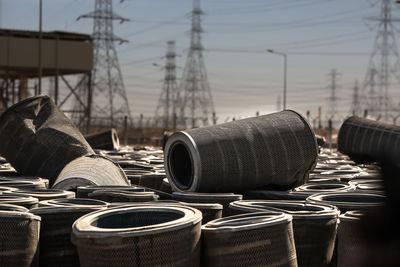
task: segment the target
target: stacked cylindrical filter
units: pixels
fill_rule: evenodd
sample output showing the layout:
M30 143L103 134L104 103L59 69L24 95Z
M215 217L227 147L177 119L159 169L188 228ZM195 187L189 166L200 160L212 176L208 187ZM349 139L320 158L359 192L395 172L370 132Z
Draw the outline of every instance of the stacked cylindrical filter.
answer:
M159 190L161 189L164 177L166 179L166 175L164 174L152 172L152 173L141 174L140 176L134 177L129 177L132 184L143 186L154 189Z
M40 234L40 256L39 258L40 266L68 266L70 267L79 266L79 259L77 251L75 247L71 242L71 227L75 220L86 214L106 207L103 205L99 205L96 207L91 206L89 207L82 205L75 205L73 206L56 206L42 207L31 210L32 213L41 217L42 223Z
M182 204L200 210L202 213L202 226L210 221L221 218L222 217L223 207L221 204L213 203L188 203L182 202Z
M344 121L340 129L338 136L338 149L339 151L348 155L353 159L359 162L363 162L385 160L392 160L394 161L400 157L400 126L354 116L352 116Z
M144 192L145 190L144 188L133 186L114 186L108 185L110 186L105 185L107 186L83 186L77 187L77 191L76 196L79 198L88 198L89 194L95 191L100 190L118 190L134 192Z
M10 176L1 176L0 174L0 181L5 181L24 182L33 182L36 184L36 188L38 189L42 188L44 189L48 188L49 184L49 183L48 179L44 179L39 177L23 176L18 175Z
M382 206L385 200L385 196L377 194L368 193L348 192L341 192L339 193L321 193L309 196L307 199L307 202L317 204L323 204L336 206L343 214L348 211L357 210L368 210L376 208Z
M27 267L36 266L38 254L38 247L40 231L40 217L32 214L25 208L12 205L0 204L0 242L1 246L0 257L0 266L16 266Z
M75 193L70 191L59 190L55 189L38 189L34 190L19 190L8 192L4 192L4 195L26 196L36 197L39 201L51 199L64 198L73 198L75 197Z
M53 206L60 207L81 206L88 208L103 206L106 207L110 204L109 203L99 200L83 198L63 198L59 199L55 199L40 201L39 203L39 207L50 207L48 206L55 207Z
M95 153L76 127L62 112L49 97L44 95L28 98L8 108L0 117L0 139L3 140L0 149L0 154L4 156L21 175L45 177L49 179L51 184L53 183L62 169L71 161L81 156Z
M101 132L85 136L86 141L88 142L93 149L115 150L119 150L119 140L117 131L113 128L110 129L102 132Z
M239 194L227 193L206 193L184 192L173 192L172 195L174 199L184 202L191 203L218 203L223 206L222 217L230 216L229 204L234 201L241 200L243 196Z
M302 201L274 201L250 200L248 201L237 201L230 204L231 209L234 214L271 211L283 212L289 214L293 217L293 229L296 248L298 266L305 267L315 267L330 266L332 260L339 214L338 208L332 206L307 204Z
M295 188L293 193L299 195L304 195L304 199L311 195L319 193L340 192L344 192L353 190L354 188L347 183L308 183L310 184L305 184L299 187Z
M12 181L8 180L6 181L2 180L4 181L0 181L0 186L12 187L25 190L31 190L38 189L43 188L36 183L37 182L29 181Z
M29 209L37 208L38 206L38 199L30 196L23 196L8 194L4 195L0 195L0 204L9 204L21 206L26 208Z
M218 125L200 128L174 133L168 140L165 148L164 161L167 176L174 191L219 192L234 192L274 185L289 188L304 184L308 179L309 172L314 168L317 158L317 146L314 133L304 118L294 111L283 111L278 113L235 121Z
M158 200L159 196L153 192L134 192L118 190L97 190L90 193L89 193L87 197L100 200L112 203L113 202L143 202L154 201Z
M252 213L227 217L209 222L202 227L202 262L204 266L297 266L296 252L293 235L292 220L292 216L287 214L275 212L263 212L259 213Z
M72 241L78 248L81 266L88 267L128 266L199 266L200 260L201 212L195 209L183 206L151 205L139 205L132 206L121 206L91 213L80 218L73 225Z
M367 261L365 263L365 258L367 251L366 246L368 238L362 231L360 226L360 219L363 213L359 211L348 211L340 216L340 224L338 230L338 241L337 262L337 266L340 267L355 266L353 267L369 266Z

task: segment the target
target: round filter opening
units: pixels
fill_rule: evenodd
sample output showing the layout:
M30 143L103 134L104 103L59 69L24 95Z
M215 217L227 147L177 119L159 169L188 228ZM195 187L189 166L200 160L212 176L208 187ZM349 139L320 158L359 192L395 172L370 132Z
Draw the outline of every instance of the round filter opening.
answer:
M176 186L180 189L183 190L189 189L193 182L193 160L190 154L186 145L181 142L177 142L172 145L170 151L170 156L168 159L169 171L171 178Z
M148 210L150 211L138 211L126 213L115 214L111 214L108 216L103 216L97 219L99 220L93 222L97 227L102 228L114 229L121 228L133 228L146 226L160 224L176 220L184 216L183 214L174 212L162 211Z

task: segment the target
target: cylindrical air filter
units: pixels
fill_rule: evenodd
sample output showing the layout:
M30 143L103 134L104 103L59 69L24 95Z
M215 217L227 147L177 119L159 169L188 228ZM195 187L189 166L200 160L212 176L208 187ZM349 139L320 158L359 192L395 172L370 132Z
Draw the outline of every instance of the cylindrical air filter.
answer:
M97 186L100 185L115 185L128 186L130 183L122 169L115 163L111 160L105 157L97 155L92 155L88 156L80 157L70 162L61 172L51 188L67 190L74 189L80 186L93 185Z
M5 157L18 172L22 175L43 177L49 179L51 185L53 183L64 166L76 158L85 155L95 153L76 127L63 113L48 96L41 95L25 99L7 109L0 117L0 139L3 143L0 147L0 154Z
M292 220L292 216L287 214L276 212L262 212L231 216L211 221L202 227L202 262L204 266L290 266L297 267L296 250L293 235Z
M172 195L174 199L184 202L191 203L220 203L223 207L222 216L225 217L230 215L229 204L234 201L241 200L243 196L239 194L227 193L207 193L185 192L173 192Z
M91 267L98 266L174 266L199 266L200 260L201 212L193 208L183 206L139 205L132 206L121 206L91 213L80 218L75 222L72 228L72 240L78 249L81 266Z
M296 248L298 266L303 267L327 267L331 264L334 248L339 212L337 208L333 206L324 205L308 204L303 201L292 201L286 200L278 201L249 200L247 201L235 201L230 204L231 212L235 214L269 211L277 211L286 213L292 215L293 219L293 229Z
M0 205L0 242L1 246L0 255L0 266L10 266L27 267L36 266L40 229L40 224L41 218L30 213L26 209L5 205Z
M39 264L42 267L58 266L63 267L72 267L79 266L79 259L77 249L71 242L71 235L72 225L77 219L86 214L106 207L100 206L91 207L74 205L76 206L63 206L65 207L56 206L42 207L30 210L32 213L41 217L40 243Z
M308 175L315 165L317 158L317 146L314 133L304 118L294 111L288 110L272 114L230 122L218 125L193 129L175 133L168 139L165 149L164 159L167 176L174 191L219 192L234 192L258 188L268 185L274 185L288 188L304 184L308 179Z
M120 149L119 148L119 140L118 135L116 129L113 128L109 129L109 130L85 136L85 138L90 145L93 149L116 150Z
M307 198L307 202L311 203L320 204L326 204L335 206L343 213L353 210L368 210L372 209L377 208L383 205L385 200L385 196L377 194L368 193L348 192L339 192L335 193L320 193L312 195Z
M353 159L359 162L365 162L388 159L389 157L395 160L399 158L400 148L400 126L387 123L354 116L352 116L344 121L340 129L338 136L338 150L343 153L348 155Z

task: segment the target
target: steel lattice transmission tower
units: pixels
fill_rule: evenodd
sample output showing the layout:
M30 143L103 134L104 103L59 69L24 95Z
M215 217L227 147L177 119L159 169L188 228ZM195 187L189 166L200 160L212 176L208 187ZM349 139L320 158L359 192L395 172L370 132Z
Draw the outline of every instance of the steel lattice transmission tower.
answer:
M389 86L391 78L395 78L400 83L400 64L395 35L395 29L392 22L400 22L400 19L392 17L391 12L391 0L381 0L380 15L377 17L371 17L366 19L377 22L377 33L372 51L366 76L363 87L368 94L367 106L368 114L375 116L384 116L384 120L388 120L388 113L391 108L389 93Z
M362 111L360 103L360 95L358 82L356 79L353 89L352 101L351 108L351 113L352 115L356 115L360 116L360 115Z
M203 125L203 126L208 125L214 115L215 118L214 106L209 83L203 57L203 52L202 39L201 35L203 31L201 24L203 12L200 6L200 0L193 0L193 10L191 13L191 23L190 46L185 66L183 71L183 75L180 89L183 93L183 102L181 108L181 122L185 126L189 124L192 127Z
M165 56L166 60L166 64L162 67L165 69L164 83L163 81L162 91L160 95L159 102L155 114L155 121L157 127L162 127L165 129L176 129L177 119L177 108L181 101L180 93L178 90L176 78L176 62L175 41L167 41L167 51Z
M98 123L112 127L122 123L125 116L132 122L129 106L122 75L115 46L115 42L123 43L128 41L115 36L113 32L113 23L115 19L121 23L129 20L118 15L113 12L113 5L112 0L95 0L95 7L94 11L77 18L91 18L94 20L92 37L94 44L94 67L92 73L91 87L93 91L92 98L92 120L94 124Z
M337 113L337 104L336 89L338 88L337 83L337 78L339 74L336 69L332 69L330 73L329 74L331 81L331 83L329 87L331 94L329 98L328 118L331 119L333 119Z

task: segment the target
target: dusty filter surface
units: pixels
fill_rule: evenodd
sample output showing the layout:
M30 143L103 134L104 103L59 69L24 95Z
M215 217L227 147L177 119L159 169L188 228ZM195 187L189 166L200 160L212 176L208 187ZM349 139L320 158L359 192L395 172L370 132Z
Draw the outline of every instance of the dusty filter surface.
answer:
M113 161L105 157L98 155L91 155L78 158L69 163L61 172L54 183L53 188L65 190L75 189L80 186L84 186L91 185L91 186L110 185L128 186L130 183L122 169Z
M268 185L276 185L286 187L294 187L307 182L309 172L314 168L317 158L317 146L314 133L304 118L294 111L283 111L277 113L206 127L174 133L168 140L165 148L164 163L168 179L174 191L221 192L232 192L258 188Z
M0 266L12 266L25 267L36 266L36 262L38 258L38 247L40 231L40 226L41 218L30 213L26 210L21 210L21 208L17 208L13 205L8 206L6 205L0 205L0 242L1 246L0 255Z
M292 220L292 216L290 215L278 212L259 212L227 217L211 221L202 227L202 265L207 266L278 266L297 267L296 253L293 235Z
M338 222L339 210L334 206L311 204L304 201L276 200L262 201L264 200L243 200L230 203L231 212L235 214L268 211L274 211L283 212L289 214L293 217L293 228L297 257L298 267L326 267L330 266L332 259Z
M120 149L119 148L119 138L116 129L112 128L109 130L89 135L86 135L85 138L93 149L116 150Z
M76 158L88 154L93 154L94 152L80 132L74 125L62 112L48 96L41 95L25 99L7 109L0 117L0 139L3 143L0 147L0 154L6 158L21 175L45 177L49 179L51 185L64 166Z
M355 116L352 116L344 121L340 129L338 136L338 150L343 153L348 155L353 159L359 162L366 162L378 160L398 159L400 155L400 126L390 124L378 121L363 118Z
M72 240L78 249L81 266L186 266L194 267L199 266L200 256L201 212L196 209L182 206L146 205L135 204L134 206L121 206L91 213L80 218L72 226Z

